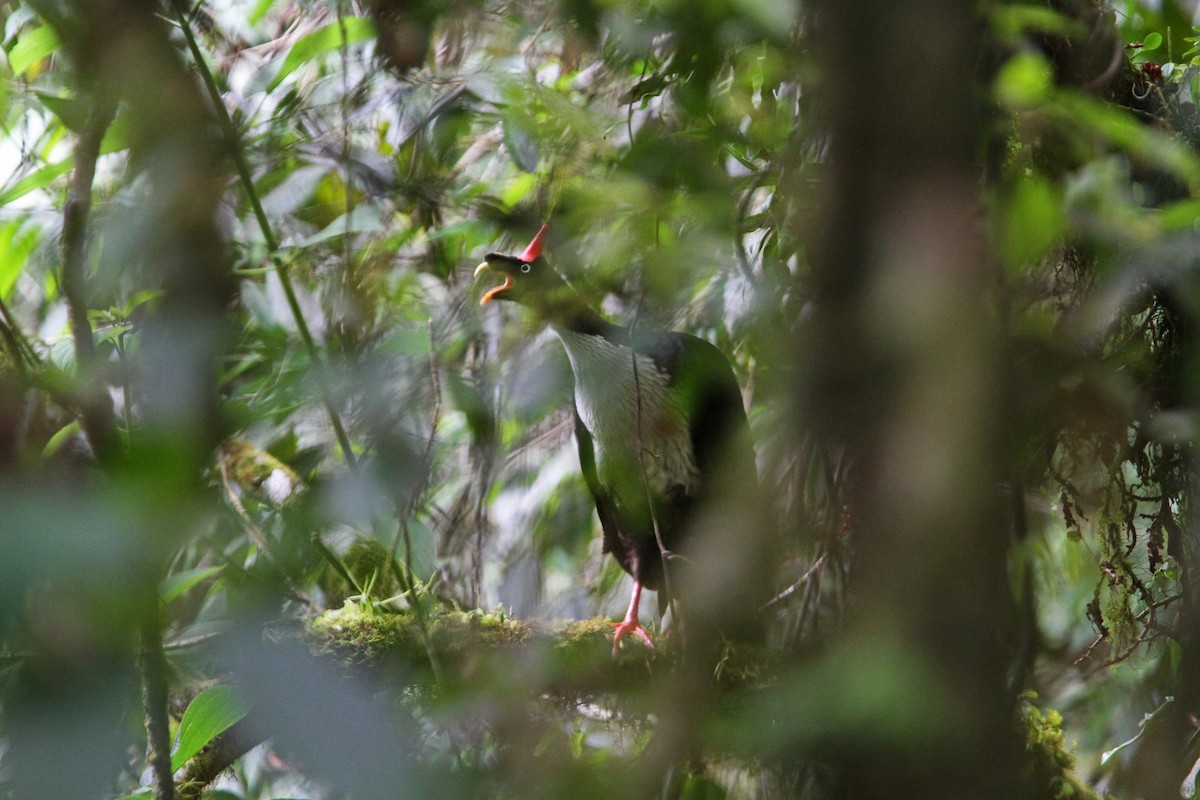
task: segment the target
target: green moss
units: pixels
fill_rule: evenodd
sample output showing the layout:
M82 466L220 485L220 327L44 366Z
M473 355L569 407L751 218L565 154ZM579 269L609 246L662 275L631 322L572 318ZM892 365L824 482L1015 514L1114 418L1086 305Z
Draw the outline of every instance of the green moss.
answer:
M372 662L401 653L418 651L420 640L411 612L381 613L348 600L342 608L326 612L310 622L310 631L315 634L321 647L352 662Z
M501 680L513 669L534 670L543 690L568 694L604 692L638 692L649 685L647 677L676 669L682 656L676 639L661 636L652 649L635 637L625 637L614 659L612 648L613 621L603 618L545 624L517 620L500 613L438 607L425 621L423 632L412 609L395 610L350 598L342 608L327 612L310 622L309 631L315 649L349 666L359 666L372 670L402 669L406 681L427 682L433 677L425 640L431 641L442 675L442 690L462 681ZM773 682L776 671L775 659L766 650L727 643L711 660L715 688L723 692L760 688Z
M1019 717L1025 740L1025 756L1023 765L1022 778L1028 797L1034 800L1101 800L1101 797L1083 783L1074 772L1075 756L1066 746L1061 714L1051 708L1043 712L1032 703L1037 696L1030 692L1021 699Z
M349 599L340 609L328 611L312 621L309 627L317 642L318 648L349 663L377 666L400 663L424 667L429 663L425 647L426 632L438 656L453 661L455 657L478 651L511 648L526 642L534 633L529 624L503 615L478 611L439 610L426 620L424 633L412 610L380 611L377 606L366 606Z

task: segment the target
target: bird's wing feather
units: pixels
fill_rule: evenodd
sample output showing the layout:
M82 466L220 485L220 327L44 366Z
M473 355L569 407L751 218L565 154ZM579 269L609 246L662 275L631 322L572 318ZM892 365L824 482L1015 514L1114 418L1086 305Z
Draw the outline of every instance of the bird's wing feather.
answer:
M582 473L595 502L603 533L604 552L612 552L619 562L627 569L629 557L619 535L615 504L601 485L597 471L592 437L576 409L574 413L575 431Z
M723 471L737 470L740 475L753 476L756 472L748 424L742 401L740 388L729 362L718 348L706 340L687 334L670 332L648 334L634 338L632 345L637 351L651 358L657 367L670 376L670 388L683 394L690 418L690 433L697 465L702 476L710 477L719 465Z

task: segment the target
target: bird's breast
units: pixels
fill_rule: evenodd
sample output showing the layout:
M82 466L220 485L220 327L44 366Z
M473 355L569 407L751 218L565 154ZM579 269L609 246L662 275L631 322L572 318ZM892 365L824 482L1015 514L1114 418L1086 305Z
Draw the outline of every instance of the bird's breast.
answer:
M694 492L700 482L690 435L689 414L683 399L671 390L668 376L655 365L653 360L602 336L557 330L567 352L575 378L575 405L581 420L592 436L598 476L605 485L628 487L627 491L639 491L643 471L651 490L662 497Z

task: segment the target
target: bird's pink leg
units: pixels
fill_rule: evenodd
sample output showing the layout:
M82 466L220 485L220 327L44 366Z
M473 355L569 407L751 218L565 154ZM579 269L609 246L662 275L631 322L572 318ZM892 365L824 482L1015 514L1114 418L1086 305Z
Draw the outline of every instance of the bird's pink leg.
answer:
M618 653L620 640L628 633L632 633L642 639L647 646L653 649L654 645L649 635L638 620L638 610L642 588L641 583L635 580L630 603L624 619L620 622L614 623L615 631L614 630L612 656L616 657Z

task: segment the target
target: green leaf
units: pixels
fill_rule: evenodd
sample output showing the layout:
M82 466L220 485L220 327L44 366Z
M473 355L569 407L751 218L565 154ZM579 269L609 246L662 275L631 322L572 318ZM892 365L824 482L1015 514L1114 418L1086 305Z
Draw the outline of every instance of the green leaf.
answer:
M34 227L21 231L27 222L23 219L17 219L0 226L0 297L6 297L16 280L33 250L37 245L40 239L39 231Z
M172 753L172 771L178 770L191 758L220 734L245 717L249 708L239 697L233 687L226 685L216 685L202 692L193 699L186 710L180 723Z
M1053 76L1051 68L1045 57L1039 54L1026 52L1017 54L1002 66L995 83L996 97L1002 104L1011 109L1031 108L1041 104L1047 99L1051 89Z
M75 367L75 349L74 340L69 336L63 336L51 344L49 352L50 359L53 364L66 372L73 371Z
M213 567L197 568L183 571L168 577L163 582L160 588L160 592L164 603L169 603L181 597L197 585L210 577L220 574L223 570L224 566L211 566Z
M287 54L279 71L265 89L269 92L274 90L283 79L300 67L320 55L340 48L343 43L342 31L345 31L345 45L373 38L376 33L374 24L371 20L361 17L346 17L341 20L333 22L308 34L297 41Z
M247 19L250 24L256 25L262 20L275 4L275 0L259 0L250 12Z
M305 238L294 244L284 247L303 248L344 235L349 234L380 231L383 227L380 212L377 206L371 205L360 205L347 214L343 214L317 233Z
M42 451L42 458L51 458L64 444L81 431L81 425L77 419L67 424L52 435Z
M998 4L989 14L993 28L998 35L1005 38L1017 37L1031 31L1049 34L1065 35L1069 33L1074 22L1058 11L1029 4Z
M125 113L119 113L108 128L101 142L100 151L102 155L118 152L129 148L133 141L133 127L130 115Z
M536 189L537 181L536 176L531 172L521 172L516 177L502 193L499 199L505 208L513 209Z
M1188 199L1165 204L1161 207L1159 215L1164 228L1171 230L1190 229L1200 218L1200 199Z
M1161 34L1157 32L1150 32L1143 40L1141 49L1146 52L1155 50L1159 48L1163 42L1163 38Z
M56 163L48 164L28 175L6 189L0 192L0 208L32 192L46 188L55 180L70 170L73 166L73 157L68 157Z
M1121 109L1112 107L1095 98L1080 94L1061 93L1055 111L1074 126L1083 125L1104 136L1114 145L1158 168L1173 173L1181 180L1200 186L1200 160L1192 150L1170 135L1156 128L1144 125L1139 119Z
M1000 219L1002 235L1001 248L1005 265L1012 268L1036 264L1065 231L1067 222L1058 193L1051 183L1037 176L1031 176L1017 181L1002 204Z
M86 105L77 98L52 94L45 92L34 92L44 106L49 110L65 125L74 132L81 131L86 120L87 112Z
M30 30L21 37L8 53L9 64L15 74L24 75L33 67L50 54L58 47L59 41L55 30L47 25Z

